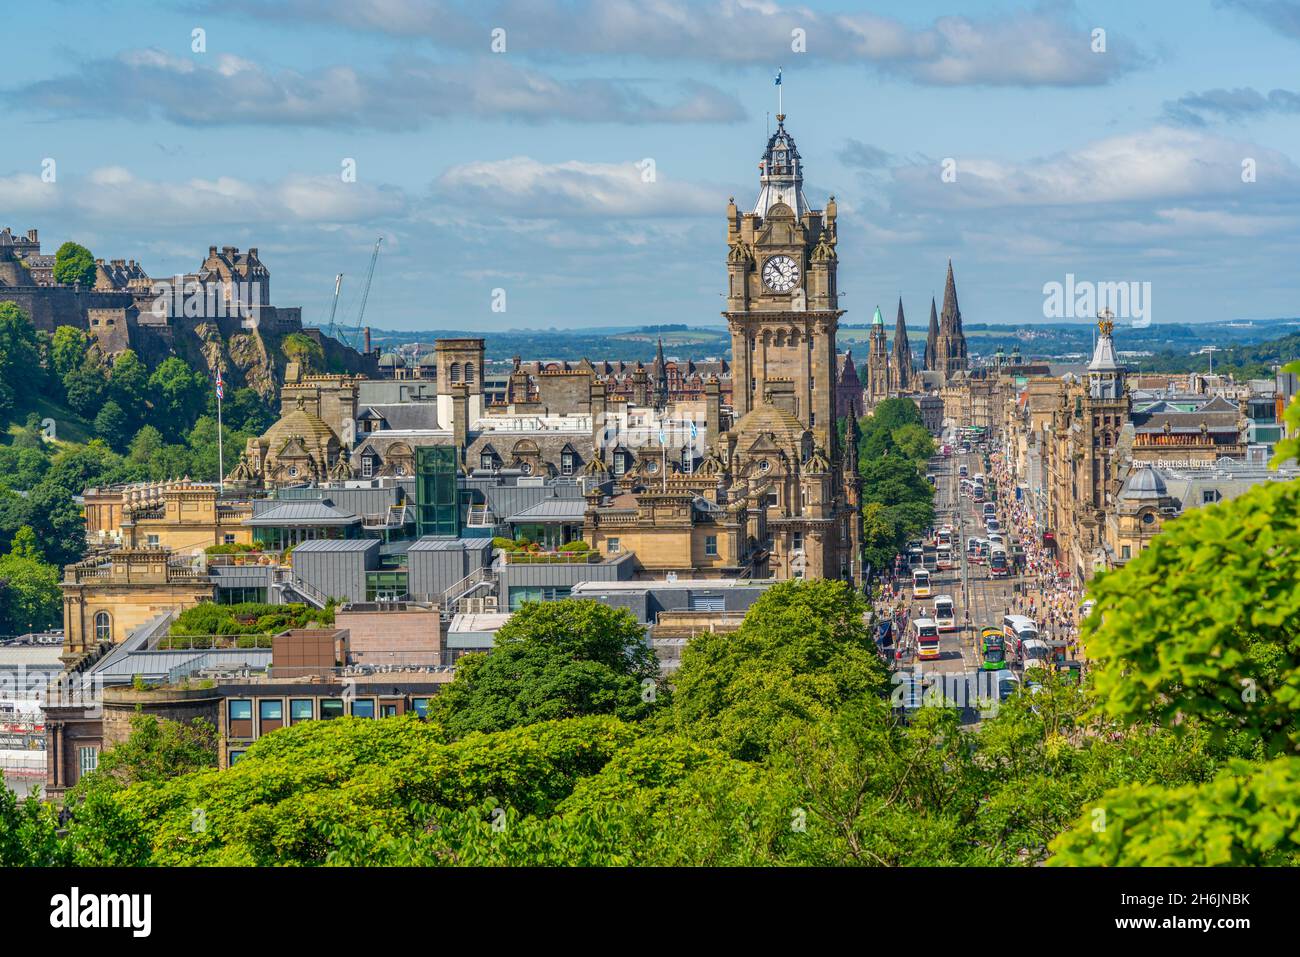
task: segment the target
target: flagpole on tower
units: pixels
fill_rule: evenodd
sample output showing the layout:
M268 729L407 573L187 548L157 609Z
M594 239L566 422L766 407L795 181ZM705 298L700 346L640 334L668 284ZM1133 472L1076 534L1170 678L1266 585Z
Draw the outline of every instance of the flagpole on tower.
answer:
M778 109L777 118L779 123L783 122L784 117L783 102L782 70L779 68L775 77L775 82L778 92Z
M216 373L216 388L217 408L219 465L218 486L219 497L224 489L224 457L222 427L222 405L224 386L219 367Z

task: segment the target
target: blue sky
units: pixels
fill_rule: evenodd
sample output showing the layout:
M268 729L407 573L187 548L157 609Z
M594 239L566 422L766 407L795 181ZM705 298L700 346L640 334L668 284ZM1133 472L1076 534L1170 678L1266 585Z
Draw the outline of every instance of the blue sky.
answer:
M787 124L803 155L808 198L817 207L833 192L840 207L840 282L847 322L863 323L902 296L911 324L922 325L952 257L966 322L1043 322L1043 284L1066 280L1150 282L1155 323L1297 316L1300 285L1300 0L1150 0L1131 2L789 4L775 0L483 0L473 3L396 0L225 0L152 4L86 0L21 7L8 15L0 109L6 134L0 162L0 226L39 227L48 249L72 237L106 258L138 258L155 277L196 267L209 245L259 246L277 305L302 305L308 322L327 317L335 272L346 273L340 313L350 313L376 236L386 239L365 318L376 327L494 329L721 321L727 196L752 205L777 67L783 68ZM644 183L637 162L653 159L656 181ZM41 182L44 160L56 160L56 182ZM506 290L506 312L491 311L495 288ZM505 52L492 53L492 30L504 29ZM806 53L790 49L794 29L805 31ZM341 179L344 160L356 160L356 182ZM943 160L955 160L956 181L942 181ZM205 30L206 51L193 51L193 30ZM1105 52L1091 49L1096 28L1105 30ZM1242 182L1244 160L1254 161L1255 181Z

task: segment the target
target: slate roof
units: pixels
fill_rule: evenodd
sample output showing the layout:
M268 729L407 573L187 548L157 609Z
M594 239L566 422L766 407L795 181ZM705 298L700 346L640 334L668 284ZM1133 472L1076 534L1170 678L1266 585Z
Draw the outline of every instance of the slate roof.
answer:
M336 508L327 500L322 501L290 501L279 504L251 518L244 520L242 524L257 527L276 527L290 525L344 525L357 524L361 522L360 516Z
M569 499L551 499L543 501L510 515L506 521L513 523L519 522L582 521L585 512L586 504L585 499L567 498Z

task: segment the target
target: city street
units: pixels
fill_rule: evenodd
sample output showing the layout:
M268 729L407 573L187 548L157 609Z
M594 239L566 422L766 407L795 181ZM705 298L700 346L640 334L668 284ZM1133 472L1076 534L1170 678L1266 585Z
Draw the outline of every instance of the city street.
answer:
M1008 578L991 579L987 562L972 562L967 555L967 537L984 537L985 529L981 503L977 505L969 495L961 496L959 467L964 464L972 477L984 471L983 456L974 452L933 458L927 471L935 476L935 529L947 524L953 527L953 570L934 569L934 550L926 549L926 567L931 569L932 597L915 599L909 584L904 590L904 604L913 620L918 617L935 618L934 599L939 596L951 596L958 630L940 633L940 658L922 661L914 658L914 644L905 641L903 657L895 663L900 669L937 679L944 675L945 688L950 697L961 693L973 704L975 695L968 682L980 672L977 644L981 627L1000 627L1021 577L1015 570ZM964 722L977 722L980 713L972 707L964 708ZM1008 541L1018 537L1017 530L1005 528L1006 517L998 503ZM968 685L963 694L954 686L960 682ZM981 685L981 693L990 690Z

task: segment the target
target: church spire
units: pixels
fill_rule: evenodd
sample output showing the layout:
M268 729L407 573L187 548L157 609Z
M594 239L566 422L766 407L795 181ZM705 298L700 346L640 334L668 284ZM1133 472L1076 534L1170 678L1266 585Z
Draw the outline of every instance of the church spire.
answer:
M893 345L893 364L896 391L905 391L911 389L913 369L913 358L907 334L902 300L900 296L898 307Z
M949 258L944 296L944 304L941 323L942 331L950 335L960 334L962 330L960 310L958 304L952 262Z
M934 370L937 366L937 344L939 332L939 324L935 300L932 296L928 332L923 365L926 370Z

